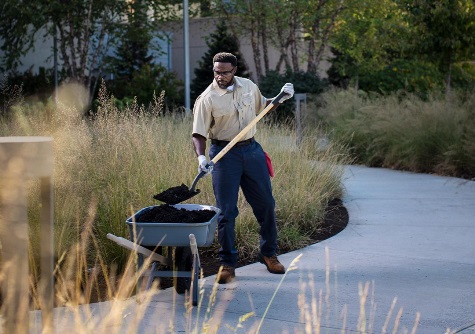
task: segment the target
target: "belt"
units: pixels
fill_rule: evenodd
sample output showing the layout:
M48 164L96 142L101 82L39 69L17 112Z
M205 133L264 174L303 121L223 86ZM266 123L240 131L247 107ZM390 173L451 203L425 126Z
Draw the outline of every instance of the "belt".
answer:
M234 146L246 146L251 144L255 141L254 138L251 138L246 140L237 142ZM225 141L213 139L212 138L211 142L213 145L222 146L226 146L231 141Z

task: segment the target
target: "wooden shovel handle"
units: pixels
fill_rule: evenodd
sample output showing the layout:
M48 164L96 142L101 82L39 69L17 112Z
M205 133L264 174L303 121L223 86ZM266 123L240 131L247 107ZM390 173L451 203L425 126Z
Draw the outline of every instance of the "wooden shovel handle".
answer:
M248 133L253 126L269 112L273 110L279 106L283 102L282 100L287 94L284 92L280 92L263 111L262 111L242 130L208 163L206 167L212 166L220 160L235 144L241 140L244 135ZM197 174L190 188L190 192L195 192L196 185L199 180L207 173L202 171Z
M264 117L267 113L276 108L282 103L282 98L288 95L284 92L280 92L263 111L257 115L255 119L254 119L229 142L209 163L215 164L238 142L250 131L252 127Z

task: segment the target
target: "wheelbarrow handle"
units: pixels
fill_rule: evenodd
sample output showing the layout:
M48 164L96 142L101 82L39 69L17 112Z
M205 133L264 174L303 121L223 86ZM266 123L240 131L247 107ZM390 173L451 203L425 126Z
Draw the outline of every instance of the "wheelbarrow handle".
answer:
M115 242L119 245L130 250L140 253L146 257L150 257L152 261L157 261L165 265L169 265L170 264L168 260L168 259L161 255L151 251L148 249L141 246L140 245L121 237L115 236L114 234L108 233L107 238Z
M189 236L190 244L191 251L193 255L197 255L198 253L198 251L196 239L194 234L190 234Z

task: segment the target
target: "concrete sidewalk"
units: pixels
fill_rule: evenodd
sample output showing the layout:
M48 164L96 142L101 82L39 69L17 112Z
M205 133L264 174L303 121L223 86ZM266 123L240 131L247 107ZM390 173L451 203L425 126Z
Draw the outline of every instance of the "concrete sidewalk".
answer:
M139 304L134 299L118 302L105 302L79 308L77 312L56 308L55 319L58 333L79 332L80 328L71 319L79 314L92 332L99 333L268 333L410 333L417 327L416 333L475 333L475 182L461 179L354 166L346 167L344 183L346 190L344 201L350 217L348 226L336 236L301 250L278 256L287 269L295 261L285 276L269 274L264 265L258 263L236 269L236 281L227 285L213 285L215 276L200 280L204 292L200 307L186 308L184 296L178 295L170 288L153 296L150 302ZM31 332L39 332L39 313L32 321L36 327Z

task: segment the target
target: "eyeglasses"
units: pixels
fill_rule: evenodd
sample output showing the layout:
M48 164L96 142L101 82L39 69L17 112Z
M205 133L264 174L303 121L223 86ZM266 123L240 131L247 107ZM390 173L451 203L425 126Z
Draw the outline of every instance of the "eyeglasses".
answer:
M217 76L227 76L233 73L233 72L235 68L234 66L233 69L228 71L217 71L213 69L214 74Z

